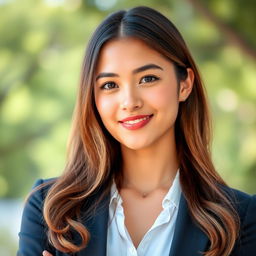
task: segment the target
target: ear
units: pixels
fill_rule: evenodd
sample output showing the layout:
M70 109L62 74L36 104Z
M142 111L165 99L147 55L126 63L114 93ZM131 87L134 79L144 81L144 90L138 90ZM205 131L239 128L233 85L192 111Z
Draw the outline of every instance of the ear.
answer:
M192 69L191 68L187 68L187 74L188 74L186 79L182 81L180 81L179 99L179 102L185 101L189 96L193 88L194 78L194 73Z

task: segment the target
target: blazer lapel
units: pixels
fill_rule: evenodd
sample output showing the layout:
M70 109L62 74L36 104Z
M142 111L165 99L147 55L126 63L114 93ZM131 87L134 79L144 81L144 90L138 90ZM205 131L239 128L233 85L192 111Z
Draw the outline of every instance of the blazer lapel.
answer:
M109 195L105 197L97 208L93 217L92 218L83 220L83 224L86 226L89 231L91 236L88 244L86 248L77 253L78 256L106 256L107 235L108 223L108 218L109 212L108 208L110 196Z
M169 256L197 256L201 255L199 251L204 252L209 244L209 239L204 233L193 221L189 214L188 207L185 199L182 193L181 196L175 228L174 235L171 247ZM109 209L108 208L110 197L108 194L100 204L95 215L92 218L83 220L83 223L88 229L91 235L90 240L86 248L77 253L77 256L106 256L107 236L108 223L108 219Z
M181 196L178 213L177 219L176 221L174 235L170 252L169 256L197 256L201 255L200 251L202 252L206 250L209 241L207 236L204 233L193 221L189 214L188 205L182 193Z

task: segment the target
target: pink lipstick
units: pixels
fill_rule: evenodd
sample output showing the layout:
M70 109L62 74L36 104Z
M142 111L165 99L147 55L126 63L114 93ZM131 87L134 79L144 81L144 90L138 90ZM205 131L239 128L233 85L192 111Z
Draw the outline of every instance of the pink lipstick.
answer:
M144 126L150 121L153 114L149 115L142 115L132 116L124 119L118 122L125 128L131 130L135 130L140 128Z

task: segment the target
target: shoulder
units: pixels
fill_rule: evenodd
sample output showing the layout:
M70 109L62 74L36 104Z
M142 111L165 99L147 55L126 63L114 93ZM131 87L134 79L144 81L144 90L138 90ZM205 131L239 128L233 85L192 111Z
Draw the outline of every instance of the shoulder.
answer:
M247 216L251 214L256 215L254 214L256 211L256 195L251 195L237 189L226 186L222 186L223 191L227 194L231 202L234 206L238 213L241 219L241 222ZM255 220L256 223L256 217L253 216Z
M242 231L250 226L254 228L255 236L256 238L256 195L251 195L237 189L224 185L220 185L221 190L225 193L234 208L237 212L240 220L240 224Z
M236 189L224 186L223 190L227 193L230 199L238 213L240 220L240 230L238 239L233 250L232 256L244 255L251 256L255 255L256 247L256 195L250 195Z
M56 177L54 178L44 179L40 179L36 180L32 188L32 190L29 194L28 196L28 200L31 200L31 198L38 198L44 199L48 191L51 187L57 180L58 178Z
M32 214L41 212L41 211L43 207L43 203L48 191L53 184L54 184L57 179L58 178L53 178L49 179L37 179L33 186L31 192L30 192L25 200L25 203L23 215L24 218L24 215L28 215Z

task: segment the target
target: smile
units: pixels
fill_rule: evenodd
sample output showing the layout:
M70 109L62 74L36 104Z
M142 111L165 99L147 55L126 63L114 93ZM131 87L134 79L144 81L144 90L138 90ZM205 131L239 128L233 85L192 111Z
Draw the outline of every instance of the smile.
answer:
M134 120L128 121L123 122L125 123L132 124L137 123L141 121L146 120L150 118L150 116L148 116L146 117Z
M153 115L154 114L150 115L149 115L145 117L136 119L134 120L129 120L121 122L120 123L123 127L129 130L135 130L143 127L149 123Z

